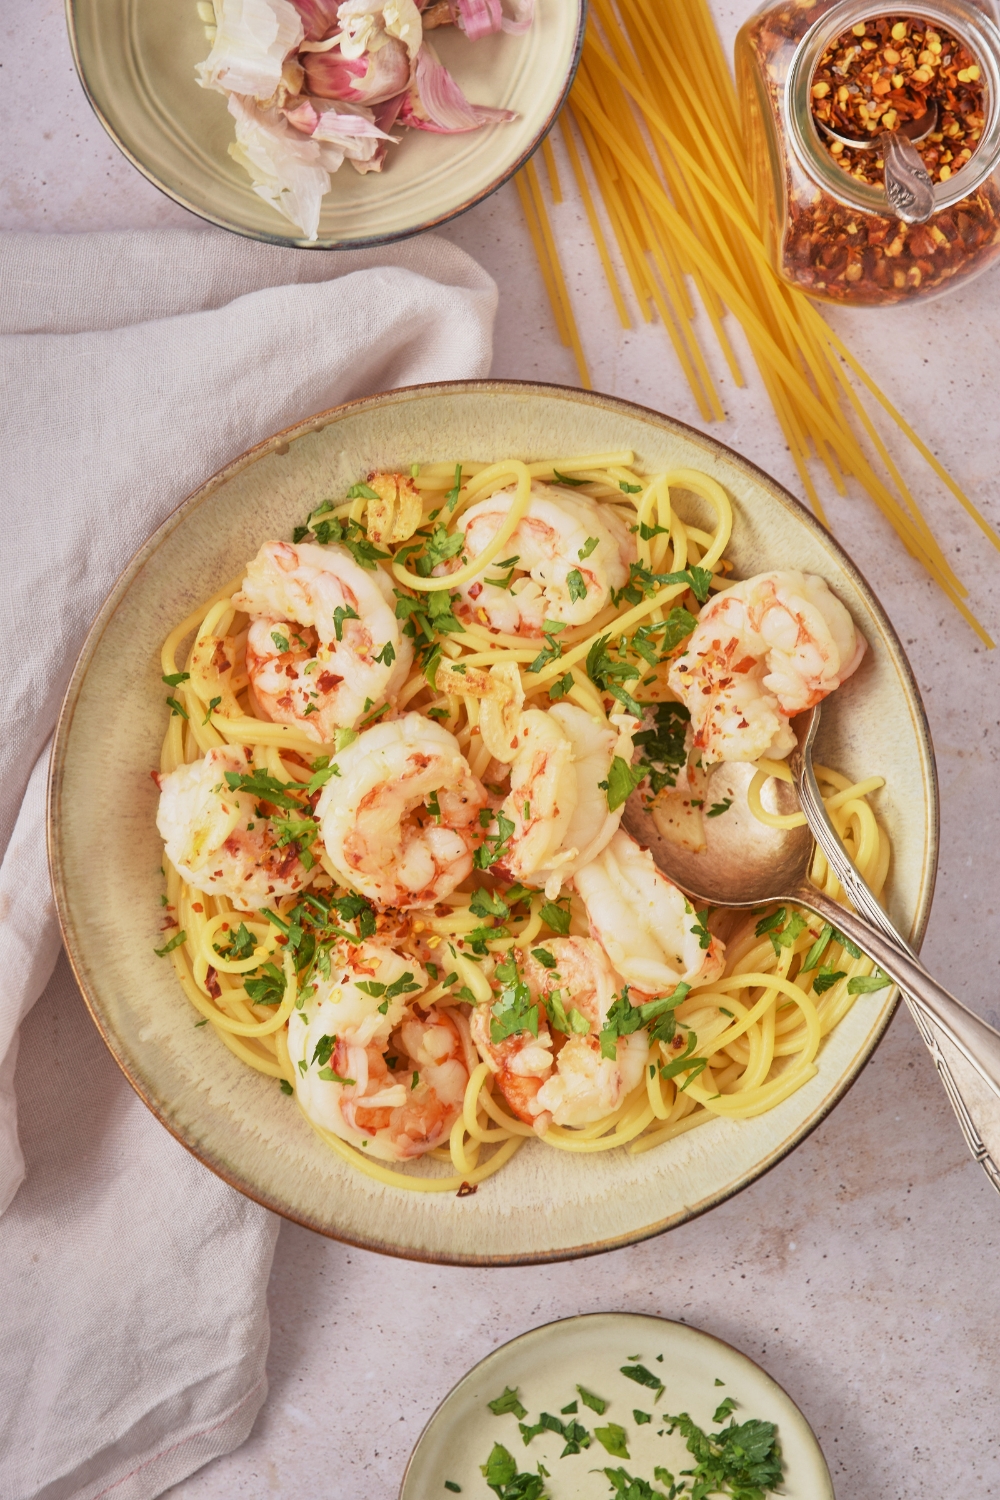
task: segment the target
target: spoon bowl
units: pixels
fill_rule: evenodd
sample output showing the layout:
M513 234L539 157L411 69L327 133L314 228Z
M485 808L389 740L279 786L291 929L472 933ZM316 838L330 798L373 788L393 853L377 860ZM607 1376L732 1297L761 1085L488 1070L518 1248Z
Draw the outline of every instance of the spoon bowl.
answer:
M746 795L758 767L744 762L722 762L710 770L704 802L708 808L730 802L724 813L704 818L706 849L696 852L665 839L643 804L640 791L630 794L621 822L629 834L651 853L657 866L692 899L703 904L732 907L756 906L788 893L805 881L815 842L810 827L776 828L761 823L750 810ZM783 815L800 811L794 785L771 777L765 784L760 797L765 810Z
M983 1078L996 1098L1000 1100L1000 1034L943 988L919 962L850 861L823 804L810 760L822 710L818 705L796 718L798 743L787 761L793 780L766 779L760 798L764 810L780 814L802 813L806 823L778 829L760 822L750 809L747 794L757 767L750 763L722 762L709 771L703 803L713 810L726 803L725 810L704 816L705 848L697 853L661 836L638 791L631 793L621 821L627 832L650 853L661 872L698 904L741 908L788 902L805 907L864 951L877 964L885 981L898 984L932 1053L970 1145L1000 1188L1000 1170L990 1159L924 1019L929 1016ZM811 884L808 874L815 838L856 910L836 902Z

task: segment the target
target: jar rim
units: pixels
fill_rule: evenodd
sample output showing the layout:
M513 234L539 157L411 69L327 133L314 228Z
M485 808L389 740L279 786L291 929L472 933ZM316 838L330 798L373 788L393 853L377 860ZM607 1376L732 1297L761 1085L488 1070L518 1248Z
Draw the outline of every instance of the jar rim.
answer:
M882 217L895 217L886 200L883 187L863 183L837 165L820 134L811 109L811 82L824 51L843 31L859 20L898 13L900 7L873 5L872 0L840 0L814 22L800 40L789 66L783 100L786 135L800 164L826 193L848 207ZM971 159L947 181L933 184L935 213L967 198L994 172L1000 159L1000 27L971 0L919 0L916 5L900 8L908 15L940 24L955 34L975 56L985 78L988 112L980 142Z

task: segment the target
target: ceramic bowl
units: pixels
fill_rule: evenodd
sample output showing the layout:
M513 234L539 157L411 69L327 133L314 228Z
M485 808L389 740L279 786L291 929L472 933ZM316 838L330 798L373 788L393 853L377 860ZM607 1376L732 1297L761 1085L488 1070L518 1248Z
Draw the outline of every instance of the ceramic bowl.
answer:
M471 45L455 27L434 30L434 47L473 102L517 111L513 122L451 137L404 129L382 173L359 175L348 163L333 176L332 191L324 197L317 241L308 242L290 222L254 193L249 175L227 153L235 131L225 95L199 87L193 70L211 49L193 0L66 0L70 40L81 81L98 118L133 165L177 203L215 225L278 245L332 249L384 244L445 223L491 194L523 165L551 126L573 80L583 40L586 0L537 0L535 23L522 38L497 33Z
M473 1196L411 1194L370 1180L329 1152L274 1081L245 1068L195 1017L167 962L158 960L162 848L154 825L157 793L149 772L157 763L166 720L158 652L167 633L236 571L266 537L286 535L322 497L343 492L366 471L448 459L543 458L633 448L640 471L690 466L716 477L732 498L736 522L728 553L739 577L779 566L822 575L849 609L870 645L861 669L825 704L818 758L858 779L877 770L887 781L874 804L894 843L888 902L898 927L918 942L929 911L937 860L937 791L932 751L921 702L900 644L866 582L829 534L780 486L736 453L673 419L609 397L556 387L489 381L417 387L364 400L312 417L237 458L183 502L134 558L95 622L71 680L57 734L50 791L49 826L53 881L67 950L93 1017L128 1079L164 1124L213 1171L269 1208L327 1235L389 1253L452 1263L514 1263L577 1256L628 1244L690 1219L746 1186L791 1151L842 1097L879 1041L895 1003L892 991L862 996L821 1047L817 1076L778 1107L751 1120L715 1120L646 1153L576 1156L531 1143ZM700 501L681 495L685 513L698 518Z
M432 1414L409 1459L398 1500L418 1500L447 1494L446 1483L476 1497L486 1493L480 1471L495 1442L505 1447L529 1473L541 1462L553 1478L553 1492L580 1500L607 1500L609 1489L603 1466L618 1466L622 1459L608 1456L592 1429L613 1422L625 1430L629 1474L652 1479L654 1466L663 1465L677 1477L693 1463L682 1436L665 1434L662 1414L687 1412L705 1432L724 1425L712 1419L721 1401L731 1396L736 1403L733 1421L769 1421L776 1425L785 1470L780 1493L787 1500L834 1500L833 1486L824 1456L806 1418L785 1391L757 1364L725 1342L695 1328L654 1316L615 1312L580 1315L535 1328L493 1351L458 1382ZM588 1429L593 1441L580 1454L563 1456L564 1438L550 1430L533 1437L526 1453L514 1413L493 1414L486 1405L508 1387L517 1391L532 1424L542 1410L559 1414L575 1399L579 1411L571 1418ZM635 1356L664 1383L661 1396L620 1373ZM600 1415L579 1400L577 1388L580 1384L608 1403ZM638 1424L632 1414L636 1406L654 1419Z

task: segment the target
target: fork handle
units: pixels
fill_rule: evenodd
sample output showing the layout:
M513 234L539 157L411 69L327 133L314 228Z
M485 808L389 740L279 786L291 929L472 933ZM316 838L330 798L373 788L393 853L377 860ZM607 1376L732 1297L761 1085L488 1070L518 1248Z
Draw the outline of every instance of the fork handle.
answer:
M854 942L922 1008L976 1070L995 1096L1000 1100L1000 1034L943 988L909 952L905 951L857 914L829 898L804 881L788 898L812 911Z
M800 804L815 838L856 910L900 951L917 962L916 954L899 932L849 858L828 814L817 784L811 756L811 748L818 727L819 713L816 709L804 743L790 758ZM1000 1170L981 1136L939 1043L935 1030L928 1022L919 1002L903 987L902 993L915 1024L928 1049L970 1151L983 1168L995 1189L1000 1190ZM976 1059L969 1058L982 1076L986 1076ZM966 1058L968 1051L957 1042Z

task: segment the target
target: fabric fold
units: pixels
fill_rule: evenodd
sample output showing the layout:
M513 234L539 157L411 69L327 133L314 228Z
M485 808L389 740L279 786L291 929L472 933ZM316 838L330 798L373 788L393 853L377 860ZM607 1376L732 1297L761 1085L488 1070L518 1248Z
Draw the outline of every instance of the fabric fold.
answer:
M247 448L309 415L385 388L488 375L497 288L465 253L436 238L338 256L275 249L211 231L169 230L78 235L0 234L0 407L6 470L1 509L5 567L0 574L0 716L0 974L0 1235L6 1287L0 1326L0 1500L146 1500L244 1440L266 1393L266 1284L278 1221L202 1168L156 1121L123 1079L92 1025L60 949L45 852L45 798L49 745L66 685L91 621L133 553L193 488Z

